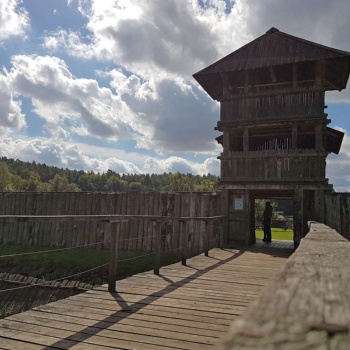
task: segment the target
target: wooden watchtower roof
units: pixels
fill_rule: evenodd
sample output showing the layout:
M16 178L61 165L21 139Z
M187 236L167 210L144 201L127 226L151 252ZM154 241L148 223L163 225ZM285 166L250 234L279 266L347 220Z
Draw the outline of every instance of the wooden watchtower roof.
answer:
M245 80L245 71L253 71L249 83L256 86L262 86L266 84L290 81L293 79L292 66L297 64L300 77L306 80L311 80L315 79L315 66L316 62L324 62L325 69L322 84L323 90L341 90L345 88L347 83L350 71L350 53L321 45L316 43L281 32L277 28L272 28L263 35L193 75L193 76L209 95L215 100L221 100L223 96L224 74L226 76L232 88L244 86Z

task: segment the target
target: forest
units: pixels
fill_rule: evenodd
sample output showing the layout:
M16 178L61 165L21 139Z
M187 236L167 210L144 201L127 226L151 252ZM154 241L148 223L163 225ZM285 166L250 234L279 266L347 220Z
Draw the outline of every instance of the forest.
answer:
M71 170L34 162L28 162L2 157L0 159L0 192L77 192L81 191L94 192L156 191L214 191L219 177L210 174L201 176L199 175L175 173L151 174L120 174L108 169L107 173L102 173L91 171L87 172L80 170Z

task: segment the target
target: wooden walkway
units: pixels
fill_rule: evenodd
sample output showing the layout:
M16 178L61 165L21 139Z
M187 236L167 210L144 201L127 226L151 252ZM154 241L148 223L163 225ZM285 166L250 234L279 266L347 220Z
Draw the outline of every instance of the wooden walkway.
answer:
M63 300L58 301L0 320L0 349L7 349L133 349L150 350L173 349L212 349L227 332L231 322L241 315L249 304L260 292L263 287L284 265L292 250L272 247L258 245L248 250L232 249L212 249L207 257L200 255L188 260L187 267L178 263L161 268L159 277L148 271L117 282L117 293L110 294L107 290L107 285Z

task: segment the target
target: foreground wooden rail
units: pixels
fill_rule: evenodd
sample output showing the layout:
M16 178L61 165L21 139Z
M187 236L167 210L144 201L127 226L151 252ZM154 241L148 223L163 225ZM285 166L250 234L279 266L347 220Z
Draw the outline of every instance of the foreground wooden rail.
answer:
M234 323L224 344L220 348L221 350L238 349L272 349L276 350L289 349L350 349L350 242L325 225L317 223L311 223L309 232L306 237L302 239L300 246L288 261L283 270L272 283L270 283L250 306L244 316Z

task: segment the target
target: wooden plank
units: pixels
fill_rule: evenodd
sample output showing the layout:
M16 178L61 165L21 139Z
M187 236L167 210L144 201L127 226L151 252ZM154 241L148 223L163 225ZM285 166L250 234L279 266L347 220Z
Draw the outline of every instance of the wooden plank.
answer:
M312 223L310 231L306 237L302 239L299 247L278 275L249 307L247 311L241 319L231 327L230 334L220 349L251 349L256 348L277 349L349 349L350 339L349 333L350 315L350 263L348 258L350 254L349 242L333 230L322 224Z
M0 320L0 345L4 341L8 349L22 348L35 349L42 347L82 349L105 349L109 348L159 350L167 348L195 350L214 348L229 328L232 321L239 317L264 286L286 260L287 256L276 252L248 251L212 249L209 253L209 258L202 255L188 259L188 266L183 266L179 263L162 267L160 276L155 276L151 270L117 282L117 293L107 293L107 285L52 303Z

